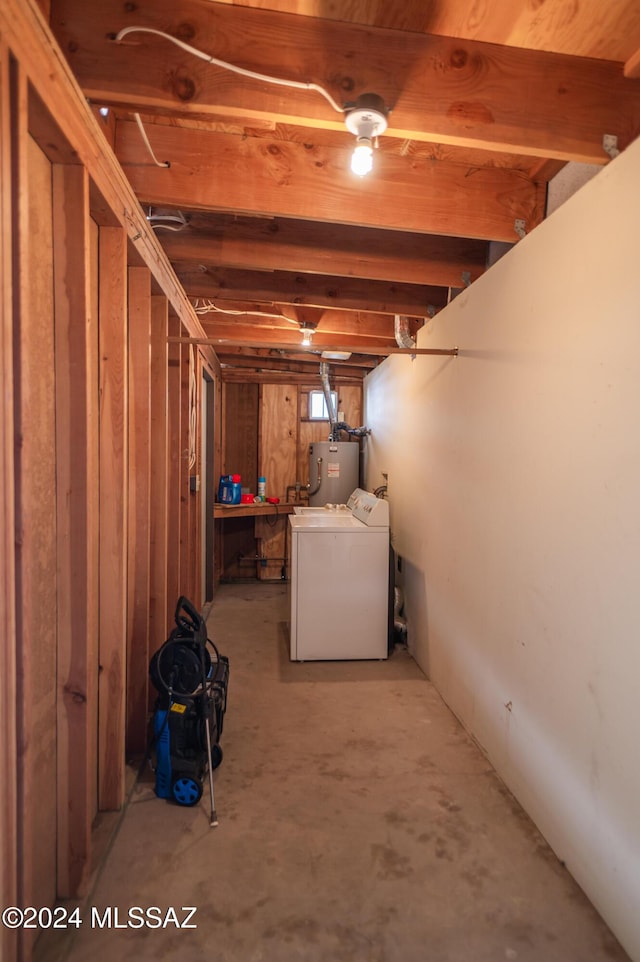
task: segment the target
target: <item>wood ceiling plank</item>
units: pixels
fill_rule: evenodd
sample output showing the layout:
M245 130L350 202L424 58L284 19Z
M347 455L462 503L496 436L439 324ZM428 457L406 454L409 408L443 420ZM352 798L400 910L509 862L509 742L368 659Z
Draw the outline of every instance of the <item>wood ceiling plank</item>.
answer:
M516 22L506 37L496 36L495 41L521 47L550 50L582 57L597 57L613 61L624 61L635 38L640 43L640 8L635 0L619 0L604 3L600 0L582 0L578 3L568 3L564 0L548 0L543 4L525 3L520 5L520 11Z
M233 215L193 212L188 215L189 227L181 233L161 232L158 236L171 262L193 261L199 264L213 263L220 267L272 270L283 269L411 284L427 284L454 287L462 286L465 271L473 281L484 272L487 259L487 242L469 239L375 229L278 218L241 218Z
M209 298L219 301L250 299L272 303L326 307L348 310L394 313L423 317L446 305L448 291L442 287L398 284L350 278L311 274L294 273L287 271L247 271L210 267L204 272L195 265L174 262L174 269L189 298Z
M508 3L471 4L466 0L448 0L443 4L429 4L425 14L423 30L436 34L478 40L534 50L543 50L583 57L597 57L612 61L624 61L634 35L640 39L640 10L635 0L617 0L607 3L597 0L581 0L577 3L560 0L545 0L541 3L524 0L512 0Z
M204 131L184 131L161 125L147 125L147 134L157 156L169 158L172 167L162 168L152 165L135 124L117 123L116 153L141 203L347 223L355 225L515 242L514 220L523 219L528 232L542 220L543 212L533 183L520 172L487 168L464 169L455 165L408 162L403 158L379 156L374 173L366 178L358 178L349 171L349 151L328 148L307 150L304 146Z
M323 0L225 0L240 6L264 7L284 13L313 16L403 30L425 32L450 37L459 37L534 49L551 50L572 55L598 57L622 62L626 60L635 38L640 42L640 8L635 0L618 0L608 3L597 0L582 0L578 3L569 3L565 0L545 0L544 4L523 0L511 0L507 3L471 3L467 0L448 0L444 3L425 2L421 0L345 0L338 4L330 4Z
M375 91L391 108L389 134L393 136L592 163L606 163L601 144L603 133L615 134L623 149L640 129L640 91L626 83L617 63L472 41L377 28L196 0L158 0L144 9L115 0L104 0L98 5L72 0L52 0L52 26L87 96L99 102L148 110L264 120L344 130L343 117L315 91L288 89L247 79L193 57L167 40L147 34L130 34L118 45L108 39L126 26L145 26L175 35L208 54L267 75L322 85L340 105L366 91Z

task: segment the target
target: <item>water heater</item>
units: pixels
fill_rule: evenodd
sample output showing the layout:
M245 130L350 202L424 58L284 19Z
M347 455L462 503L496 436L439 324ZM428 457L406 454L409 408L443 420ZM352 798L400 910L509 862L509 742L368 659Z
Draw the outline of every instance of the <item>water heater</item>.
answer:
M327 503L346 503L350 495L359 485L359 459L360 445L356 442L343 442L323 441L310 444L309 451L309 505L314 506L321 506Z

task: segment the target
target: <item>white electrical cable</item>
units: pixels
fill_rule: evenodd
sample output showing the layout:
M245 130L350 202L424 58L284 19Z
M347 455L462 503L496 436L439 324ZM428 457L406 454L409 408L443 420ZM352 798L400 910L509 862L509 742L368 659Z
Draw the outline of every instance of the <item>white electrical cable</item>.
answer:
M260 311L247 311L224 309L218 307L211 300L202 300L198 298L191 303L196 314L203 315L209 313L219 313L232 316L256 316L286 321L297 325L299 321L286 317L285 315Z
M143 32L157 35L172 42L187 52L207 62L252 79L278 85L299 89L312 90L322 95L338 113L344 114L344 108L340 106L326 90L318 84L288 80L274 77L249 70L218 59L192 46L169 34L153 28L137 26L131 26L122 29L114 38L115 42L119 42L128 34L134 32Z
M177 214L167 213L154 213L153 207L149 207L149 211L146 218L154 230L162 229L179 232L185 229L188 225L188 221L182 211L177 211Z
M167 161L163 162L158 161L152 148L143 125L139 114L134 112L134 117L148 151L156 165L163 168L169 168L171 164Z

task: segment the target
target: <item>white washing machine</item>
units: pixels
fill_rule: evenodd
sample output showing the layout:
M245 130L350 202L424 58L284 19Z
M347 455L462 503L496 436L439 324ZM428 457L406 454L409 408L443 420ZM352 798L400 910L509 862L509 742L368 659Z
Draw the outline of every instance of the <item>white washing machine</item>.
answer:
M290 658L295 661L317 660L386 659L388 653L389 596L389 504L362 489L355 489L346 505L333 505L322 508L303 508L289 517L291 537L290 620Z

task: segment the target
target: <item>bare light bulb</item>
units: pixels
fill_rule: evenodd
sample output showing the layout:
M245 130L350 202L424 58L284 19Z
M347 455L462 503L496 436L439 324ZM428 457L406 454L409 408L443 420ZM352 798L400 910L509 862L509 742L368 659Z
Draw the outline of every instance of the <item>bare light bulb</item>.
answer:
M372 170L373 165L372 148L377 145L377 137L387 129L387 116L388 112L383 100L377 94L367 93L361 95L356 102L346 108L345 123L348 130L356 136L356 144L351 161L351 171L359 176L364 176Z
M311 342L313 331L311 328L303 327L301 328L302 338L302 345L306 347L311 346Z
M351 164L351 169L353 173L359 176L363 176L367 174L372 170L373 164L373 153L370 138L359 138L352 155Z

